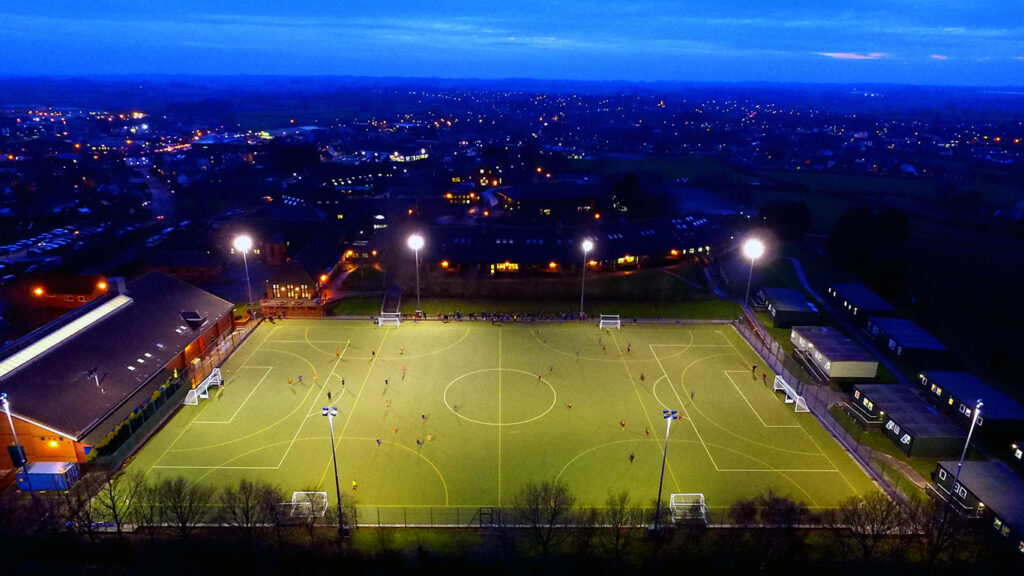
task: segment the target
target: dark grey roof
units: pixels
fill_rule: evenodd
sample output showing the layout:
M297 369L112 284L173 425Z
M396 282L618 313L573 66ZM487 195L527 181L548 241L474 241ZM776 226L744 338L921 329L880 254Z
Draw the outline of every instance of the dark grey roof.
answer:
M854 387L858 389L899 425L912 431L915 438L928 437L965 438L966 434L955 424L925 401L912 389L906 386L893 384L859 384Z
M0 390L9 394L13 415L36 422L77 440L82 438L144 386L203 332L233 310L232 304L195 287L159 272L152 272L127 285L126 295L132 299L130 303L81 331L32 361L5 376L0 382ZM70 316L56 320L37 336L31 334L25 339L28 344L69 321ZM197 312L203 323L193 330L181 312ZM80 308L95 309L108 300L103 298ZM93 371L100 377L100 387L96 387ZM5 356L17 353L11 349Z
M986 419L1024 420L1024 408L1020 404L994 389L972 374L965 372L939 371L923 374L930 382L939 386L954 397L966 404L973 404L979 399L983 400L982 416Z
M964 461L959 478L960 483L975 496L1000 519L1011 526L1019 532L1024 532L1024 480L1011 471L1005 464L995 461ZM941 461L937 462L951 474L955 474L958 461Z
M946 346L910 319L891 317L871 317L868 321L876 326L899 345L906 349L933 350L945 350Z
M832 284L831 287L841 297L860 310L867 311L873 311L884 312L894 311L894 308L883 299L875 293L862 284L858 283L842 283L838 284Z
M163 251L152 253L146 256L146 261L149 266L156 267L191 267L195 268L204 267L215 267L223 264L223 262L218 256L204 251L193 250L191 251Z
M827 358L830 362L845 361L876 361L875 357L836 328L821 326L794 326L792 330L799 333Z
M766 299L777 311L810 312L818 313L818 309L803 291L785 288L765 287L760 290L765 296Z

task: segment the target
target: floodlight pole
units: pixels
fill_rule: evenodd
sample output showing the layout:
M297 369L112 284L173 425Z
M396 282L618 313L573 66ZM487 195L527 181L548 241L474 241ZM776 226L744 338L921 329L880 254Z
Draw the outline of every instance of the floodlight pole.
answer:
M6 393L0 393L0 404L7 415L16 450L21 456L22 452L13 422L9 401ZM29 492L33 499L35 499L35 494L31 484L31 480L27 467L27 458L23 458L25 463L22 466L22 471L25 477L27 487Z
M583 251L583 265L582 269L581 290L580 306L579 317L582 322L584 312L583 309L584 304L585 282L585 276L587 264L587 255L588 249L585 242L584 244Z
M419 275L418 252L418 248L414 249L415 265L416 284L417 292L417 313L421 312L420 287Z
M344 526L344 519L342 509L340 486L337 464L333 425L333 418L337 413L337 407L323 407L322 411L322 415L328 417L331 437L331 443L332 459L335 479L338 521L338 538L341 539L347 535Z
M744 301L744 306L747 306L749 303L749 294L752 278L752 273L754 262L756 258L751 256L750 260L751 260L749 273L748 276L748 281L746 289L746 293Z
M969 448L969 444L983 404L982 400L978 398L976 405L968 435L961 455L958 462L953 484L954 490L959 478L963 462Z
M658 495L656 503L656 510L654 522L654 530L656 534L659 530L660 526L660 513L664 475L667 457L667 450L671 421L679 416L677 411L665 409L663 412L663 416L666 421L666 433L663 451L663 460L661 468L661 473L659 483Z
M253 287L249 280L249 261L246 257L246 253L249 250L242 250L242 265L246 266L246 292L249 296L249 306L252 307L253 303ZM256 314L252 316L255 318Z

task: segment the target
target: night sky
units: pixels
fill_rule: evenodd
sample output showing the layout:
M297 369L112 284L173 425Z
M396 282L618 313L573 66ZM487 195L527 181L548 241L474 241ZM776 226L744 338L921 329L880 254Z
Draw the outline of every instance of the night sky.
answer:
M660 81L752 81L1024 86L1024 7L1019 0L832 0L795 0L788 2L734 0L494 1L490 0L420 1L145 0L4 2L0 12L0 75L154 74L219 74L328 75Z

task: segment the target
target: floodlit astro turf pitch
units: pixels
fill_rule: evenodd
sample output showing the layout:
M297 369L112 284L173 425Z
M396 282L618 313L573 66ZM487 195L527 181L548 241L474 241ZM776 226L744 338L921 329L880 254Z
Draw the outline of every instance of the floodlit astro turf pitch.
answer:
M225 385L195 406L185 406L140 451L129 466L153 476L176 475L221 487L245 477L269 480L288 492L315 489L334 495L328 421L320 414L329 390L339 411L334 423L341 488L355 496L364 520L390 522L465 522L478 507L509 505L515 492L527 481L558 478L568 484L583 504L601 506L610 493L627 490L638 505L650 505L656 498L665 430L662 408L677 408L683 419L672 422L664 494L703 492L710 508L722 510L739 498L752 497L768 488L815 508L830 507L851 496L876 489L866 475L808 413L798 414L771 389L772 372L763 384L764 363L730 325L625 325L622 330L601 330L591 324L492 325L485 322L405 322L398 328L379 328L367 322L290 320L262 324L222 367Z

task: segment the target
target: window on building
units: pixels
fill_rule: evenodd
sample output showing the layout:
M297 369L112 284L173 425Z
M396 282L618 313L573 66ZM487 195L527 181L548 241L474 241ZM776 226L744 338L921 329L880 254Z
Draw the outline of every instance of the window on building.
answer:
M937 396L941 396L942 394L942 389L938 386L932 383L931 387L931 391L937 395Z
M901 438L900 442L906 445L909 445L911 441L911 436L908 434L904 434Z
M855 399L860 399L861 395L861 393L859 390L855 390L854 395Z
M1024 459L1024 451L1021 450L1023 449L1017 448L1014 453L1014 456L1019 460Z
M65 300L71 302L75 299L73 298L75 297L68 295L66 297L65 295Z
M78 296L78 301L81 302L86 302L87 298L84 296Z
M967 489L961 486L957 489L957 493L960 497L965 498L967 497Z
M954 400L951 396L948 401L948 403L951 407L954 403Z
M947 478L947 474L945 470L943 469L939 469L938 475L940 480L944 480Z

